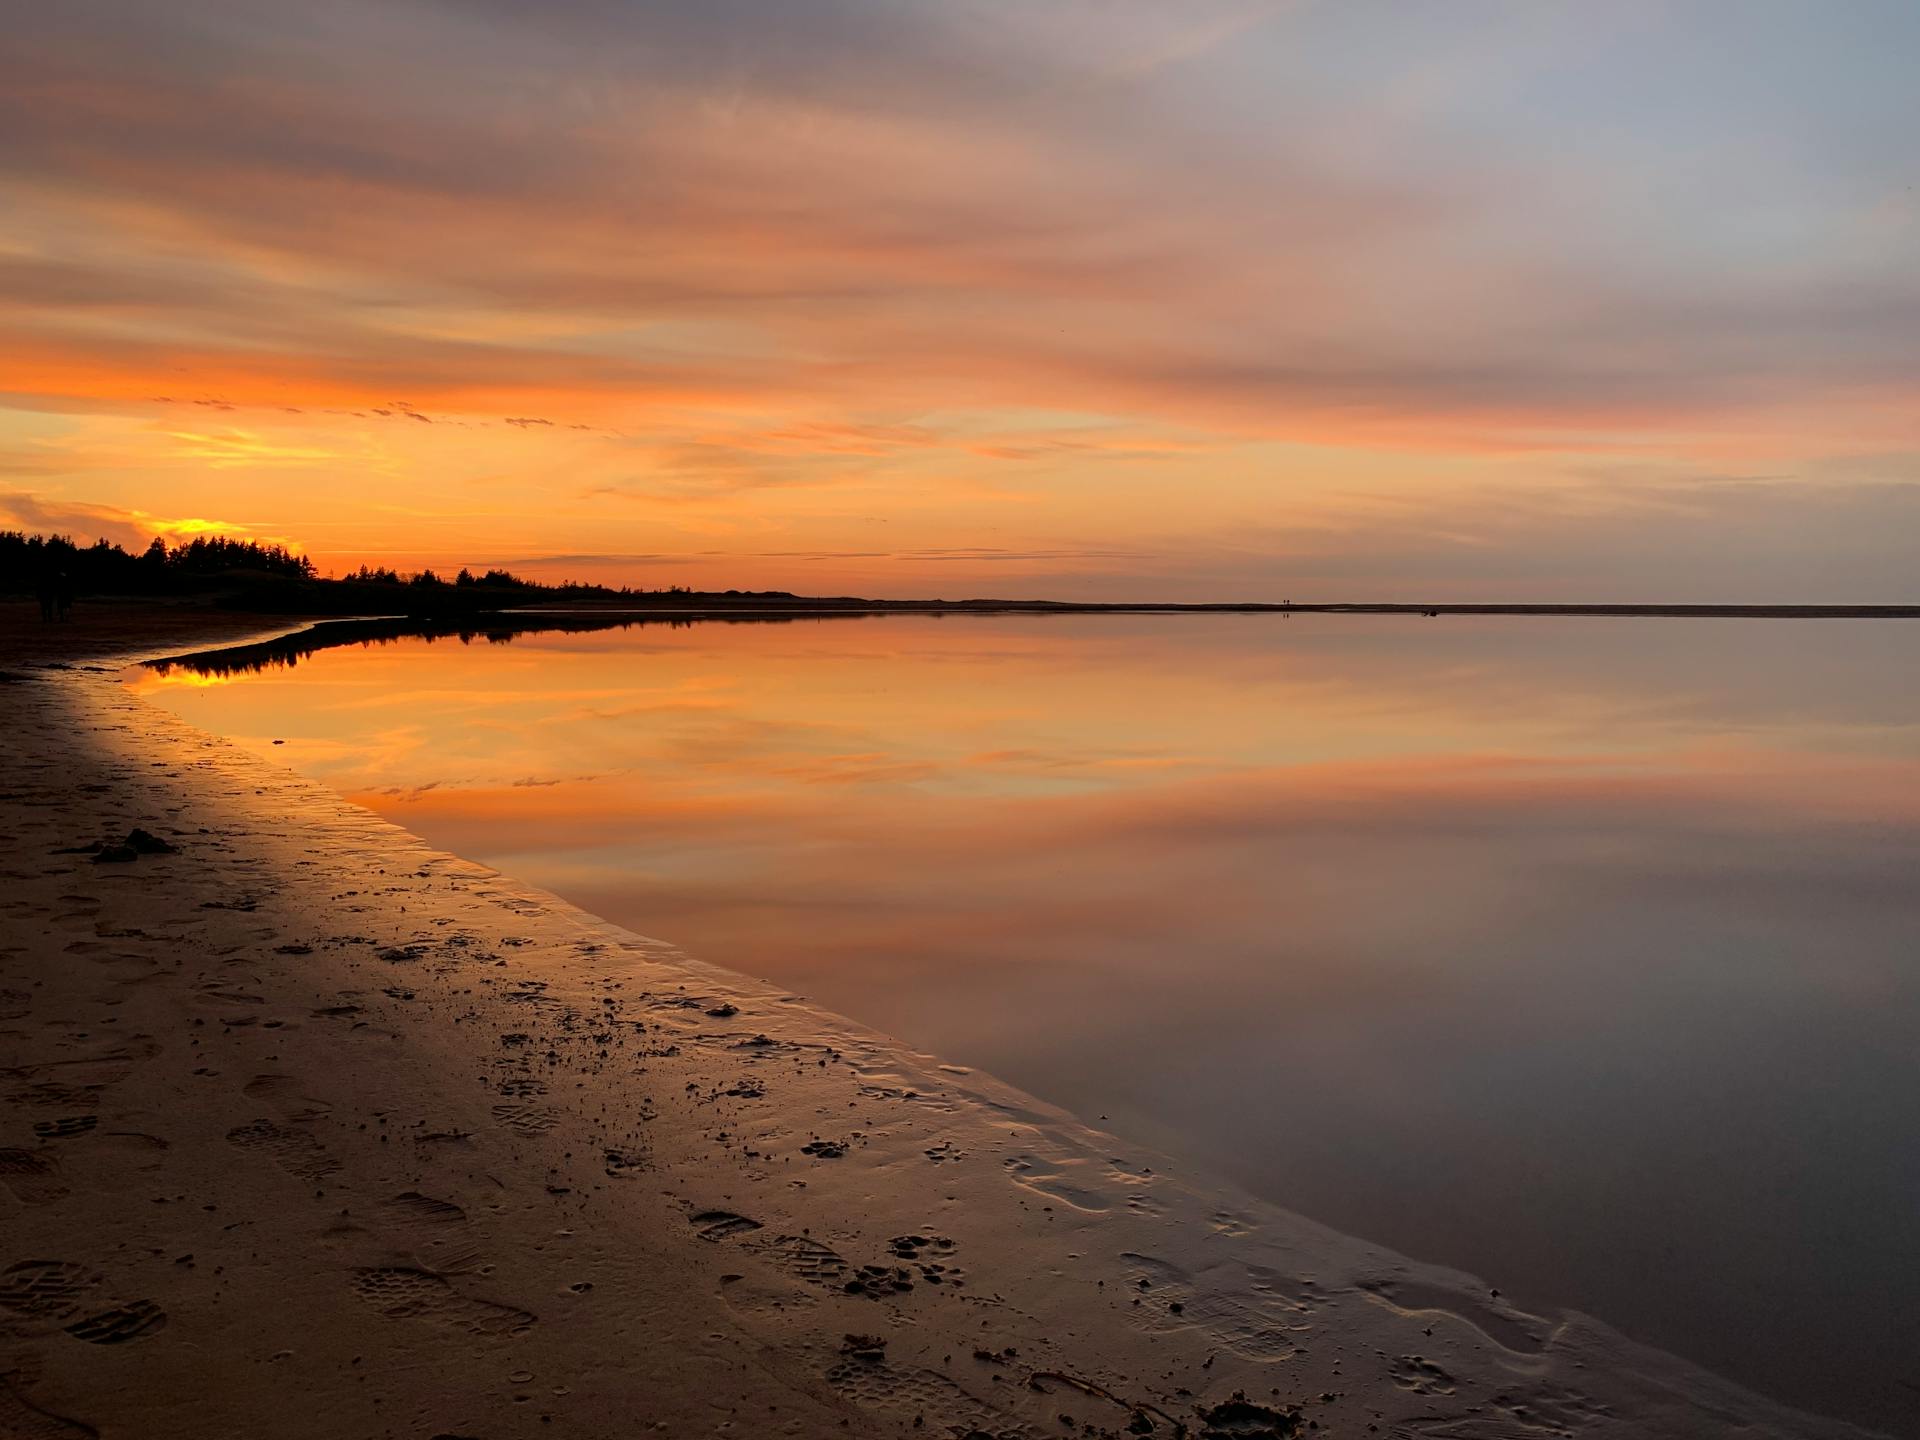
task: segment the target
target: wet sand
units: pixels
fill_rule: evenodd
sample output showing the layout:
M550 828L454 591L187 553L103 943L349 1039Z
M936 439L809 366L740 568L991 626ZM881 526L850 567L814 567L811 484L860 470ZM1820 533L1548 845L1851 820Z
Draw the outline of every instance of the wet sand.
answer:
M5 876L0 891L0 1373L0 1434L42 1436L1098 1435L1378 1435L1520 1440L1551 1436L1858 1436L1859 1429L1792 1413L1574 1314L1525 1314L1478 1279L1425 1266L1295 1217L777 990L697 961L441 852L314 785L142 704L113 680L118 661L206 643L181 619L156 642L137 616L57 638L73 668L45 669L48 642L0 628L0 712L13 754L0 794ZM173 849L103 863L85 850L138 827ZM254 617L215 617L220 639L277 628Z

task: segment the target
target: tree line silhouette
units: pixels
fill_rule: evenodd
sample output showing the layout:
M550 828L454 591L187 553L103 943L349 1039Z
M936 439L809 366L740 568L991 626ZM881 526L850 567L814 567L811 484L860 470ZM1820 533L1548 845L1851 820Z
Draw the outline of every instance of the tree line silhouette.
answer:
M171 545L157 537L138 554L104 538L82 546L69 536L0 529L0 595L36 594L55 598L62 613L74 597L190 595L210 596L222 607L291 614L348 614L465 615L540 602L614 602L650 606L694 599L778 602L796 598L786 591L696 591L679 586L653 590L566 582L551 584L524 579L503 568L462 569L449 579L429 568L410 573L364 564L338 578L320 576L311 559L282 545L207 535Z
M16 530L0 531L0 589L12 594L35 591L51 576L63 577L69 588L82 593L155 594L200 588L208 578L240 572L288 580L311 580L316 574L311 560L282 546L216 536L200 537L171 546L157 536L144 551L136 555L103 538L83 547L68 536L29 534Z
M545 588L515 576L505 569L488 569L476 578L469 569L462 568L450 583L429 567L407 576L391 568L369 566L363 563L358 569L347 573L345 580L363 583L404 584L426 587L451 583L460 588L483 586L499 588ZM598 589L605 587L576 587Z

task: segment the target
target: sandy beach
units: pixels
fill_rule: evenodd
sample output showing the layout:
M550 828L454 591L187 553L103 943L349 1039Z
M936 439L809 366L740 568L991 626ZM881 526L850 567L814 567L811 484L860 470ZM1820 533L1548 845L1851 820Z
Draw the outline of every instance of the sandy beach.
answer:
M63 633L5 620L0 707L11 758L0 796L5 878L0 890L0 1232L0 1436L155 1437L762 1435L1325 1435L1537 1440L1541 1437L1860 1436L1869 1432L1784 1409L1577 1314L1518 1310L1489 1281L1422 1265L1259 1202L999 1084L442 852L313 784L139 702L114 679L121 663L288 629L291 624L181 610L154 621L96 611Z

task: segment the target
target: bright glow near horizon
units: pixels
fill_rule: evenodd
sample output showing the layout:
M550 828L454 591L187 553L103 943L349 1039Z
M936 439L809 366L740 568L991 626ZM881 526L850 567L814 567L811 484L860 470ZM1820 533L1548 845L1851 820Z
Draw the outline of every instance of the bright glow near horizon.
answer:
M1920 551L1920 176L1912 157L1920 12L1908 3L1257 3L832 3L276 4L103 2L15 16L0 62L0 523L141 540L217 528L299 541L326 567L503 565L548 577L911 596L1908 601Z

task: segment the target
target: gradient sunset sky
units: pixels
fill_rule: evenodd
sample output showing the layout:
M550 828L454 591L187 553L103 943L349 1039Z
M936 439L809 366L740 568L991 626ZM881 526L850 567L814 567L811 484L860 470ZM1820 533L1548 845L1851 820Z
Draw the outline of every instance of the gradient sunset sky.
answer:
M502 565L551 578L956 597L1916 601L1920 585L1920 7L1911 0L1396 0L990 3L986 0L556 0L74 1L14 9L0 38L0 523L136 542L208 528L295 541L326 568Z

